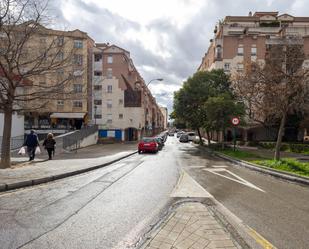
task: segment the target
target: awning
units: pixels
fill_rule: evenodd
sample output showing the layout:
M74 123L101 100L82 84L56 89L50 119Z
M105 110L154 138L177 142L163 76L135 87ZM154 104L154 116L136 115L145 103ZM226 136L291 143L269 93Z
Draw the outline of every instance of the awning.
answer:
M52 113L50 116L50 118L59 118L74 119L83 119L86 114L87 113Z

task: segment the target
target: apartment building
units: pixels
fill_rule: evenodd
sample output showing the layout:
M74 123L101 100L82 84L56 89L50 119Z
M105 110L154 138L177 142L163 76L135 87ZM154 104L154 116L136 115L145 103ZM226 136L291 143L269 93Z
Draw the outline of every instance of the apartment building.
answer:
M151 94L144 81L135 67L128 51L115 45L100 43L96 43L93 53L93 67L92 96L91 112L92 114L92 123L98 124L100 129L100 138L110 138L122 141L130 141L138 139L145 134L149 135L157 132L163 128L163 116L157 104L155 99Z
M168 121L168 109L166 107L160 106L160 109L163 115L164 120L163 127L165 131L167 129Z
M88 89L91 85L92 77L91 61L89 57L92 52L94 41L84 32L77 29L72 31L65 31L50 29L43 26L39 25L28 42L27 49L47 54L45 63L48 64L52 60L66 60L66 62L55 70L50 70L46 73L38 74L31 77L32 85L24 88L27 94L54 87L58 84L59 89L50 95L50 99L39 99L35 101L28 102L27 106L30 110L24 112L25 116L25 129L36 129L38 133L45 133L49 130L58 131L55 133L62 133L72 129L80 129L83 125L87 123L88 101ZM47 103L41 108L37 109L43 102ZM22 25L32 25L31 22ZM22 70L28 70L26 67Z
M297 37L303 44L304 51L307 58L304 63L304 66L309 65L309 17L297 17L287 14L280 14L277 12L256 12L252 15L251 11L248 16L226 16L223 21L219 22L214 29L214 37L210 40L210 44L206 53L198 69L199 71L203 71L215 69L222 69L227 73L232 75L236 73L245 70L246 65L254 61L263 63L269 47L278 43L282 37ZM249 125L238 135L245 140L268 140L276 137L276 129L267 131L258 124L249 120ZM295 131L295 127L287 127L285 131L291 134L284 134L288 136L294 133L294 139L300 140L302 131ZM309 117L301 124L300 128L304 130L309 128Z

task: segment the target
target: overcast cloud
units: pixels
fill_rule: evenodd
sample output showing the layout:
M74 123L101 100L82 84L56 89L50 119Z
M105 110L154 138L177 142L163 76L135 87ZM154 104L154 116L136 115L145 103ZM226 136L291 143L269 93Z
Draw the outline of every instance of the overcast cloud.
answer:
M109 42L130 51L133 61L146 83L154 78L164 78L164 82L152 82L149 87L159 103L171 110L173 93L181 86L182 82L194 73L199 65L213 35L213 29L219 19L223 19L227 15L246 15L251 11L277 11L299 16L307 16L309 0L178 0L79 0L50 0L52 12L57 16L55 23L59 28L78 29L86 32L97 42Z

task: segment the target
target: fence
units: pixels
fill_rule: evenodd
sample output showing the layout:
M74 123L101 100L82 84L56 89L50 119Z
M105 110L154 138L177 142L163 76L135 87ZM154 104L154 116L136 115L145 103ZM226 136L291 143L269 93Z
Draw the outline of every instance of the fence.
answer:
M98 132L98 127L97 125L93 125L93 126L83 128L71 134L69 134L63 137L63 149L66 149L75 150L79 148L80 148L80 144L83 139L97 132Z
M11 139L11 150L18 149L18 148L22 147L22 146L24 142L24 136L22 135L23 136L19 136L13 137ZM1 152L2 144L2 135L0 138L0 150Z

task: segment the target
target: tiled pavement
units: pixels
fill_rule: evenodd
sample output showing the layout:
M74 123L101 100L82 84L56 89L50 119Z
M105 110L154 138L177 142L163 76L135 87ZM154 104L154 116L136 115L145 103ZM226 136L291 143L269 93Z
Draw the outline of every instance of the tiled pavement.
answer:
M161 226L157 232L144 248L149 249L213 249L217 248L224 249L235 249L239 248L230 236L212 215L207 208L207 207L199 203L187 203L178 207Z

